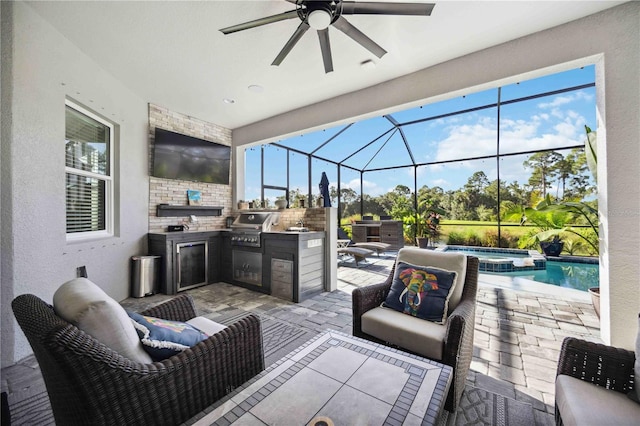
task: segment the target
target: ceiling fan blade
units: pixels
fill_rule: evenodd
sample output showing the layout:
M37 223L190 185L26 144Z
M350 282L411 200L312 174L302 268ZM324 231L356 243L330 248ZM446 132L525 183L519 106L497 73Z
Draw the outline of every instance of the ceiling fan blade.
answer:
M332 25L341 31L375 55L380 59L388 52L380 46L350 23L344 18L341 15Z
M430 15L435 5L434 3L406 3L384 2L368 2L344 1L341 2L342 8L341 14L376 14L399 15Z
M325 29L317 31L320 43L323 60L324 65L325 73L333 72L333 67L329 36L328 28Z
M258 19L251 21L228 27L219 30L224 34L228 34L248 29L289 19L298 18L298 14L297 10L294 10Z
M281 63L288 54L300 39L306 32L310 27L306 22L301 22L301 23L288 41L278 55L274 60L271 65L280 65Z

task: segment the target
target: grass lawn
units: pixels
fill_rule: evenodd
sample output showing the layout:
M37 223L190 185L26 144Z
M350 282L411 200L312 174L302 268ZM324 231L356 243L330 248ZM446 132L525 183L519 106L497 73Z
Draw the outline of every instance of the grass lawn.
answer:
M454 220L444 220L440 222L442 233L442 240L446 240L446 238L450 232L455 232L464 234L473 232L480 236L484 236L487 231L497 233L499 223L495 222L472 221ZM518 223L505 222L501 222L501 234L503 235L507 234L515 237L519 237L528 233L530 229L534 229L535 227L522 226Z

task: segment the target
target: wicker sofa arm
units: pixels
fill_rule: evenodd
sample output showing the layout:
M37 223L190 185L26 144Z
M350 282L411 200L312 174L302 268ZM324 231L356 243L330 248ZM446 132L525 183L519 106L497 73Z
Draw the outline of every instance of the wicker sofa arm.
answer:
M447 330L445 334L445 352L444 357L450 356L454 356L458 353L460 343L463 337L468 334L473 334L475 323L475 303L471 300L466 300L461 302L447 318ZM468 340L472 343L473 339Z
M365 336L362 332L362 315L368 311L381 305L388 295L391 285L391 278L388 278L385 282L355 289L352 293L352 316L353 314L352 333L355 336L369 338L371 336Z
M386 282L377 284L369 286L355 289L352 294L352 304L354 315L360 316L369 310L379 306L386 298L389 292L391 286L391 282Z
M570 337L566 337L562 344L557 371L557 375L566 375L590 382L608 389L626 393L634 389L634 371L635 353L632 351Z
M185 293L183 293L167 301L139 313L142 315L165 319L168 320L185 322L197 316L195 305L191 296Z

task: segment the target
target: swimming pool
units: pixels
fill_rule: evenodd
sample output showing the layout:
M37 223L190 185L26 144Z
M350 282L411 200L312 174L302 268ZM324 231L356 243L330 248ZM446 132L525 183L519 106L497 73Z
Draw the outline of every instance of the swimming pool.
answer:
M480 259L480 271L484 273L518 277L538 282L584 291L591 287L597 287L599 283L599 267L597 258L587 258L566 256L555 258L547 259L535 250L529 251L525 250L456 246L445 246L441 251L460 251ZM531 266L529 262L522 266L518 259L527 259L532 258L535 266Z
M547 259L535 250L494 248L459 246L446 246L437 250L446 251L456 251L463 252L468 255L478 257L480 261L479 264L479 271L482 272L505 274L504 273L528 271L541 270L545 270Z
M599 264L569 262L547 261L546 270L530 271L514 272L506 273L507 276L515 276L543 283L551 284L562 287L585 291L589 288L599 286Z

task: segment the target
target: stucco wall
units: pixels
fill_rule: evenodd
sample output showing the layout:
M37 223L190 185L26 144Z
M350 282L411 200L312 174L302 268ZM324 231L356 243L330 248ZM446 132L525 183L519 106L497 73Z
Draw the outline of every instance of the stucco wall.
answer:
M233 133L234 146L239 154L243 146L269 142L314 130L464 94L589 64L596 63L599 146L599 202L602 223L600 280L602 300L601 326L603 341L630 348L634 345L640 308L640 122L640 11L640 2L630 2L597 14L456 59L382 84L345 95L236 129ZM242 198L244 182L240 174L235 183L236 196ZM238 170L243 170L243 164L237 164Z
M147 103L99 67L23 3L2 2L3 44L6 31L12 33L13 39L10 55L3 56L3 117L11 117L10 127L5 130L3 120L2 191L3 202L2 211L2 367L31 354L31 349L10 312L9 303L17 294L32 293L50 303L54 292L60 284L76 276L76 267L85 265L90 279L118 301L128 297L130 256L145 252L148 221L148 191L147 134L148 124ZM118 146L115 173L118 188L116 208L123 220L117 224L117 237L89 242L68 244L65 235L65 171L64 166L65 100L68 96L116 124Z

